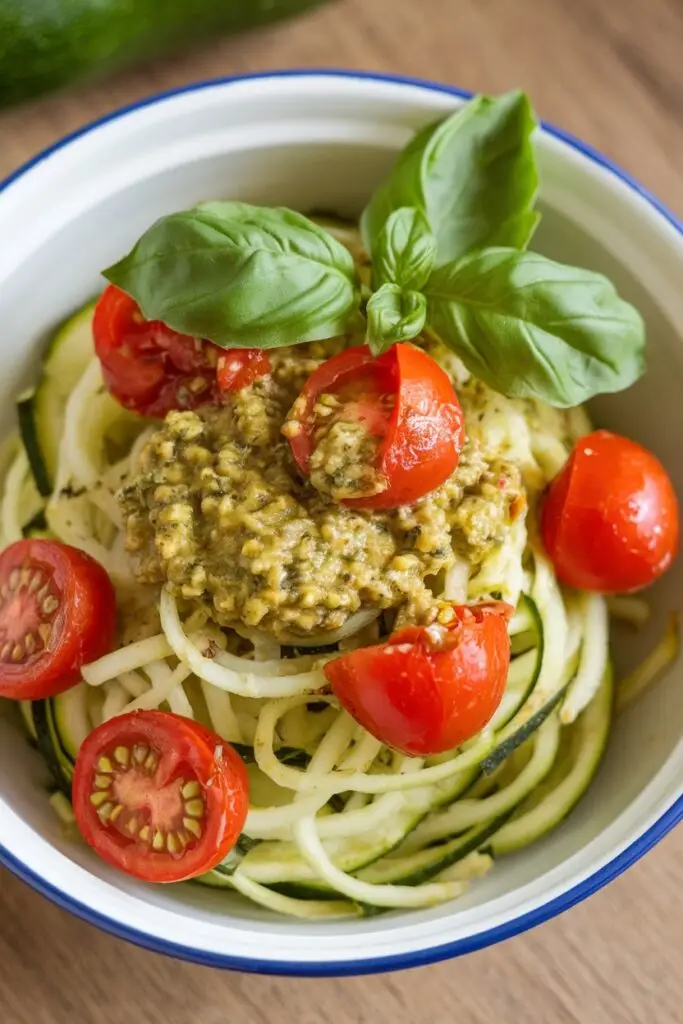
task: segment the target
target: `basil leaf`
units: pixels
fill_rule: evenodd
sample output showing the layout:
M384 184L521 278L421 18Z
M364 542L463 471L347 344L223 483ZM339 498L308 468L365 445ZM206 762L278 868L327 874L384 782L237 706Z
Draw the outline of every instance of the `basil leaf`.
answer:
M430 230L424 215L414 207L401 207L389 216L380 233L373 256L373 276L378 286L383 283L395 283L407 290L420 290L427 280L434 265L436 254L436 240Z
M367 340L372 352L377 355L397 341L407 341L417 336L424 328L427 303L423 294L416 291L404 291L397 284L386 283L373 293L367 303Z
M533 112L526 94L515 91L496 98L478 96L445 120L428 126L417 135L399 157L387 180L376 191L362 216L361 227L368 252L375 250L383 226L393 211L411 205L423 212L437 239L439 264L454 260L475 249L492 246L526 247L540 217L532 210L539 184L531 136L536 126Z
M104 272L107 278L135 298L146 318L161 320L177 331L206 339L224 347L254 347L269 348L323 339L344 333L351 320L358 315L360 295L353 259L348 250L323 229L298 213L282 208L263 208L241 203L217 202L161 218L145 233L129 255Z
M508 397L535 397L560 407L573 407L600 393L611 393L627 388L644 373L644 325L636 309L619 297L611 283L601 274L556 263L536 253L497 248L476 252L435 271L426 286L428 328L459 355L472 374Z

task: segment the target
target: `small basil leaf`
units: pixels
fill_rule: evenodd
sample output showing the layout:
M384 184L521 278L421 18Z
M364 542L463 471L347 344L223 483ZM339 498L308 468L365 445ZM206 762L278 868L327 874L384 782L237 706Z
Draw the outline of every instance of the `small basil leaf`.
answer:
M390 214L401 207L414 206L424 213L438 243L437 263L441 264L458 258L470 251L489 246L507 246L522 249L528 244L539 218L533 207L538 188L538 176L531 136L537 124L526 94L515 91L496 98L480 95L445 120L429 125L416 136L399 157L387 180L377 189L363 214L361 224L366 247L372 251Z
M373 353L378 354L396 342L409 340L417 336L422 330L425 324L426 302L424 295L416 291L403 291L398 285L387 283L371 295L367 305L367 341Z
M136 300L146 318L161 320L179 332L208 339L223 347L275 347L328 338L342 333L358 314L360 292L352 256L342 244L305 217L287 209L257 207L241 203L217 202L161 218L142 237L129 255L103 273Z
M396 283L406 290L420 290L427 280L434 265L436 254L436 240L430 230L424 215L413 207L402 207L390 215L381 231L373 255L373 276L377 287L383 283Z
M479 251L434 271L426 287L428 328L457 353L471 372L497 391L509 396L538 398L558 407L573 407L600 393L611 393L627 388L644 373L644 326L638 311L619 297L611 283L600 274L556 263L536 253L497 248Z

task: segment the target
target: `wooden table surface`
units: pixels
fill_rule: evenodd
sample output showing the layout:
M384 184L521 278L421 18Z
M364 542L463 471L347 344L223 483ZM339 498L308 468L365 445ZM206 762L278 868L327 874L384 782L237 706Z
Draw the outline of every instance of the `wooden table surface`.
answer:
M498 1021L552 1024L679 1024L683 1019L683 887L680 883L683 835L681 828L622 878L584 904L528 934L460 960L400 974L341 980L272 979L224 973L168 960L119 942L68 916L9 875L0 871L0 1020L5 1024L360 1024L491 1024ZM342 0L303 19L167 61L0 116L0 177L61 135L118 106L159 90L206 77L281 67L353 67L429 77L476 90L528 89L539 114L598 146L654 190L679 216L683 214L683 6L680 0L348 0Z

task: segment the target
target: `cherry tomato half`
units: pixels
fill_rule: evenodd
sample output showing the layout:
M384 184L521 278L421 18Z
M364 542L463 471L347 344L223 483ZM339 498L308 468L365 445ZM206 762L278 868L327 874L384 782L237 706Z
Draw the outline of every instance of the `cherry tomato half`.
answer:
M541 531L544 544L561 582L580 589L607 593L635 591L650 584L669 567L678 549L679 529L678 502L668 474L653 454L634 442L605 430L598 430L577 442L566 465L550 486L541 510Z
M187 718L160 711L138 711L112 718L93 731L84 741L77 758L73 782L73 806L79 828L88 844L106 861L130 875L150 882L174 882L196 877L217 865L234 845L244 825L248 809L248 776L244 763L235 750L216 734Z
M395 344L385 353L375 358L367 346L349 348L323 363L310 377L290 413L288 436L294 457L303 473L308 475L318 422L315 410L318 397L327 393L339 399L335 417L363 424L370 435L379 438L376 467L386 479L386 486L379 493L344 499L343 505L368 509L391 508L414 502L442 484L455 470L465 438L463 414L451 382L447 375L429 355L412 345Z
M93 323L95 350L101 362L104 381L109 392L125 407L136 413L154 418L163 418L171 409L190 409L217 400L216 366L220 350L208 342L177 333L161 322L146 320L134 300L113 284L105 289L96 306Z
M455 607L455 620L449 626L409 627L399 630L385 643L353 651L327 663L324 672L334 692L347 711L366 729L385 744L408 754L422 756L452 750L479 732L493 716L505 689L510 657L510 644L506 622L514 610L502 601L477 605Z
M64 544L42 539L17 541L0 553L0 696L18 699L39 699L62 692L80 679L80 667L112 650L115 630L116 610L114 589L105 570L87 554Z

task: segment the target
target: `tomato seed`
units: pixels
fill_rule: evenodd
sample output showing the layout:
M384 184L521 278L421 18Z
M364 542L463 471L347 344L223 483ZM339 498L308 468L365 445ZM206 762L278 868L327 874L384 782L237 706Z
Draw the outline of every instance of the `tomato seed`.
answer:
M201 818L204 813L204 801L200 799L193 799L185 803L186 814L192 818Z
M114 807L113 803L107 802L100 807L98 811L98 815L100 819L105 824L111 817Z
M29 592L35 592L39 587L43 585L44 579L42 572L40 570L36 570L33 574L29 582Z
M198 839L201 838L202 833L202 829L199 822L191 818L185 817L183 819L183 825L192 835Z

